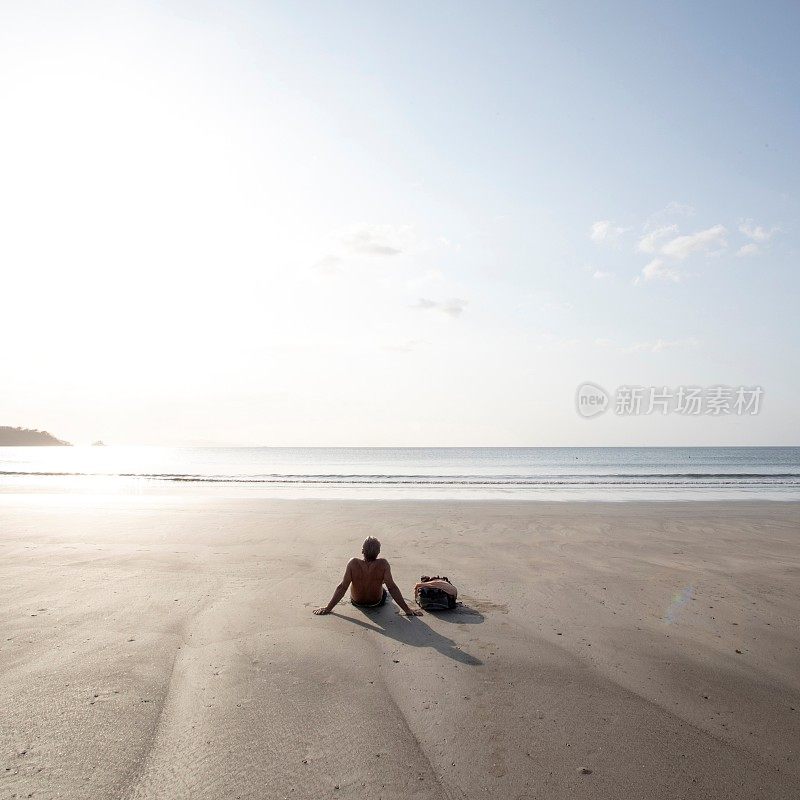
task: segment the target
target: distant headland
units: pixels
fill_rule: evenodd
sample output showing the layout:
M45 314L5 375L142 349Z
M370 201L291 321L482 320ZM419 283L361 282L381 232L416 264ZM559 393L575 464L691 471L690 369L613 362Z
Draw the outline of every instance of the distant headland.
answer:
M45 431L16 427L0 426L0 446L71 446L69 442L64 441L57 438Z

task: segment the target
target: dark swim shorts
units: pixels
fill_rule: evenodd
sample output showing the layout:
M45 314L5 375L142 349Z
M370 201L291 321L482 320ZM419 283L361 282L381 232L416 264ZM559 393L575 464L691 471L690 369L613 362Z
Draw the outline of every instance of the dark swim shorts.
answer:
M382 597L378 602L370 604L366 604L358 603L351 599L351 604L358 607L365 608L376 608L384 605L387 599L387 592L385 588L383 588L382 593Z

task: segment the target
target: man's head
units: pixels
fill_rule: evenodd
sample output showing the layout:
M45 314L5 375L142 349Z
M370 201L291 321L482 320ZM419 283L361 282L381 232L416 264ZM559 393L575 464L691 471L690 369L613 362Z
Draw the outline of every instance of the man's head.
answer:
M362 553L366 561L373 561L379 556L381 544L378 539L369 536L364 542L362 548Z

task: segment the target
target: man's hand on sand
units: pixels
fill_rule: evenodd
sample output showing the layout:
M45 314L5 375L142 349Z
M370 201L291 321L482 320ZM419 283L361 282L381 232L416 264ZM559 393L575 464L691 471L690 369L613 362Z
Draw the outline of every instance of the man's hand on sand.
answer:
M411 616L423 616L423 612L420 610L414 609L410 609L407 611L398 611L397 613L401 615L410 617Z
M326 615L330 613L329 609L325 607L320 607L313 610L313 614L318 615Z

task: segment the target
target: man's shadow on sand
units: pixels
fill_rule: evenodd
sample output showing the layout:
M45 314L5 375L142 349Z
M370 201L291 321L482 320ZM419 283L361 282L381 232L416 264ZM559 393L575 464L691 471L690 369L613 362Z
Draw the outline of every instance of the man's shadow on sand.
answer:
M454 641L438 633L427 624L422 617L406 617L396 612L393 605L388 604L376 609L366 609L354 606L353 609L363 613L373 624L333 611L331 614L365 629L378 633L401 643L415 647L432 647L443 655L461 663L472 666L483 665L482 661L459 648ZM475 610L460 606L456 609L436 614L436 618L448 618L448 622L473 623L483 622L484 616Z

